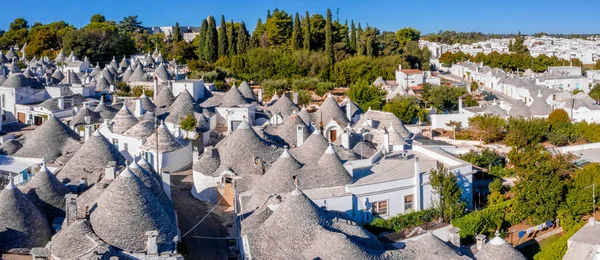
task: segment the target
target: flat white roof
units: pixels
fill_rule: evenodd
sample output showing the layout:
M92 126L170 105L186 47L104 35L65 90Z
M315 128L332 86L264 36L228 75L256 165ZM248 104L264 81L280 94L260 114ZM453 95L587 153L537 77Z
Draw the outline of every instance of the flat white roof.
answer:
M41 163L41 159L32 158L16 157L10 156L0 155L0 172L19 173L29 168L34 165ZM53 172L56 170L56 167L49 167L47 168Z

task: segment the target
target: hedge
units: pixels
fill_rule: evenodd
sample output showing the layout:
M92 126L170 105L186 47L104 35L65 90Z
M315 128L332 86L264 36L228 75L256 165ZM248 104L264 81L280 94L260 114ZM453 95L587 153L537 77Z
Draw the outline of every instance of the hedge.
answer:
M534 255L533 260L551 260L555 259L558 260L563 259L564 255L565 255L568 248L567 245L568 239L578 231L584 224L580 223L576 227L569 231L568 231L558 238L546 244L543 244L538 253Z
M439 212L435 209L424 209L426 210L417 211L404 214L400 214L396 216L392 217L388 219L376 218L373 222L365 224L364 227L371 232L376 234L381 233L386 231L390 231L399 232L407 228L410 228L422 225L422 224L430 222L439 217Z
M473 238L479 234L492 234L496 229L519 223L527 217L520 215L512 209L513 204L513 200L509 200L495 205L492 205L482 210L469 213L459 218L452 220L452 225L460 229L460 234L461 238Z

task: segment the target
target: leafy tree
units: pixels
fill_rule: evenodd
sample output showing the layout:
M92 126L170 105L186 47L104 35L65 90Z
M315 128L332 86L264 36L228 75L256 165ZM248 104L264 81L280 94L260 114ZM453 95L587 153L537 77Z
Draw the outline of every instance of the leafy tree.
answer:
M381 51L381 53L385 56L401 54L402 52L402 48L400 48L400 45L396 38L394 33L390 32L384 32L380 35L379 35L377 40L380 45Z
M357 40L356 29L353 19L351 22L350 40L350 49L355 52L356 52L357 48Z
M306 51L311 49L311 42L312 38L311 33L311 24L310 17L308 12L307 10L305 16L303 19L303 23L302 27L303 31L302 35L303 37L303 47Z
M227 32L227 28L224 16L223 14L221 18L221 23L218 32L218 56L219 58L224 57L228 55L228 45Z
M505 201L505 198L503 192L503 186L502 182L500 178L495 178L488 186L490 193L488 196L488 206L491 205L495 205L501 203Z
M560 123L570 123L570 119L568 113L563 109L555 109L549 114L548 119L549 124L552 126L556 125Z
M274 10L271 16L266 23L266 30L269 44L274 45L281 45L287 42L287 40L291 37L292 29L292 18L289 14L282 10Z
M300 21L299 14L296 12L293 25L292 40L292 45L293 49L301 49L303 44L302 29Z
M477 102L473 103L473 99L472 96L468 95L464 88L455 88L444 86L437 85L433 86L427 84L423 84L423 90L421 95L424 102L429 106L431 106L439 110L444 111L454 110L458 108L458 102L459 98L464 96L464 101L467 106L477 105Z
M454 138L456 141L456 131L462 127L462 122L458 121L456 121L450 120L446 125L450 127L452 127L454 136L453 140Z
M470 89L472 92L477 90L479 89L479 85L476 81L472 81L470 85Z
M534 145L542 141L542 140L549 131L549 125L547 121L543 119L539 118L534 119L514 118L512 117L508 119L507 132L505 139L507 145L513 146L519 149L529 145Z
M551 131L548 135L548 141L556 146L560 146L567 145L570 141L575 141L579 138L579 134L575 126L569 122L560 122L552 125Z
M561 155L553 156L540 145L527 146L523 149L514 149L508 154L509 160L514 168L518 182L512 190L515 192L515 210L528 218L529 223L540 223L554 217L560 205L564 199L564 183L561 178L569 173L571 166L571 155Z
M512 49L509 48L509 51L514 52L520 54L524 54L529 52L527 48L524 43L525 39L521 34L520 31L515 38L514 44L513 42L512 47Z
M91 59L106 58L106 57L127 55L133 53L135 50L135 44L131 37L127 34L119 33L118 27L114 21L105 21L103 22L92 22L79 30L72 30L67 32L63 38L63 47L66 53L73 52L80 56L87 56ZM99 21L103 20L97 17L91 20Z
M246 53L246 52L250 46L249 45L249 35L244 22L240 22L240 27L237 33L238 33L236 46L237 50L237 53L241 54Z
M173 40L174 42L178 42L182 40L182 34L180 30L180 27L178 22L176 22L175 27L173 33Z
M506 126L506 123L504 119L500 117L486 114L487 115L477 115L473 117L469 118L469 127L472 132L474 136L479 136L480 142L491 142L501 140Z
M391 100L384 105L383 110L384 111L393 113L399 119L406 124L410 124L416 120L421 109L419 105L419 101L416 97L412 96L402 97L397 97Z
M62 46L62 40L65 34L69 31L75 30L75 28L68 24L63 21L55 22L45 25L41 25L33 27L30 29L28 37L28 43L26 48L26 52L30 55L41 55L44 51L54 49L60 49Z
M378 29L373 27L367 26L363 32L361 33L362 41L363 45L364 43L365 50L365 54L370 57L378 56L379 50L379 46L376 40L378 33L379 35L379 31Z
M570 213L576 216L588 213L593 211L593 197L596 197L596 194L592 195L593 188L590 186L595 184L596 188L600 187L600 165L596 163L589 164L574 172L572 176L572 180L568 185L568 193L566 197L566 201L567 207ZM596 205L597 208L598 203Z
M201 25L199 33L198 37L197 35L198 41L198 49L197 53L199 58L204 61L207 61L206 52L206 44L208 28L208 23L207 19L203 19Z
M366 108L371 108L377 110L381 110L384 104L386 92L380 88L376 86L370 85L366 80L362 79L351 85L348 92L348 97L355 102L361 107Z
M311 42L310 44L311 50L322 51L325 47L325 36L326 19L320 14L313 14L310 20L310 28Z
M124 17L122 21L119 22L119 29L122 31L131 33L134 32L138 32L143 28L142 26L142 22L138 20L138 16L137 15L135 16L128 16Z
M396 34L397 41L403 46L407 43L411 41L418 41L420 36L420 31L417 30L413 28L407 27L397 31Z
M98 14L94 14L90 19L90 23L102 23L106 21L106 19L104 15Z
M316 85L315 93L320 96L322 96L324 95L338 86L339 85L333 82L318 82Z
M600 84L595 84L592 88L588 94L589 96L597 101L600 101Z
M209 62L213 62L217 60L218 56L218 33L216 27L216 23L215 19L211 16L209 16L207 22L208 22L205 41L205 60Z
M182 118L180 118L180 125L182 130L190 131L194 131L196 128L197 121L193 115L191 114L187 114L186 116L182 116Z
M600 124L594 123L588 123L585 121L583 121L576 124L575 123L576 132L581 134L581 136L585 141L589 143L600 142Z
M283 94L285 91L289 91L291 89L288 81L283 79L279 79L277 80L264 80L261 85L265 91L265 95L271 96L276 93L279 93L279 95Z
M331 14L331 10L327 8L327 16L325 30L326 34L325 47L325 53L329 60L329 63L332 64L334 63L333 42L332 20Z
M311 93L309 91L305 90L300 90L298 93L298 101L299 105L310 105L312 101Z
M465 203L462 199L462 191L458 184L458 180L455 174L449 171L443 164L439 164L437 169L431 169L429 179L430 184L433 190L433 193L440 197L438 203L439 208L445 221L449 222L453 219L460 217L464 214L465 207Z
M227 31L228 47L228 52L229 56L232 56L236 54L237 53L236 46L237 48L236 41L237 41L236 36L237 36L236 31L236 24L234 24L233 20L231 20L230 24L230 28L229 26Z
M6 49L16 44L23 44L26 42L28 35L28 24L26 20L22 18L17 18L12 22L11 22L9 26L9 30L3 34L0 40L0 49Z
M360 22L358 23L357 36L357 44L356 42L357 54L360 55L365 55L365 45L363 41L362 34L363 31L362 30Z
M261 38L267 34L265 26L262 22L260 18L259 18L255 27L255 29L252 34L250 42L252 48L261 47L267 47L267 45L262 42L261 43Z

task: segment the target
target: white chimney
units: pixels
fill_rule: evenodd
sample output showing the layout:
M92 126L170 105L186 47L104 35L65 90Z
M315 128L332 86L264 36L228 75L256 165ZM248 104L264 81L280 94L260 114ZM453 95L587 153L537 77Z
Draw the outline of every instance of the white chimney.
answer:
M158 231L155 230L144 232L147 237L147 242L146 255L149 255L158 256L158 246L157 241Z
M367 118L366 117L365 122L367 125L368 126L372 128L373 128L373 119L371 118Z
M352 113L350 104L351 102L349 98L347 96L346 100L347 98L346 107L346 115L348 120L352 123Z
M116 92L116 88L114 83L112 84L110 84L109 88L109 92L113 93Z
M459 114L462 114L463 108L463 101L462 97L459 97L458 102L458 106Z
M71 79L72 79L71 75L72 71L73 70L69 69L67 71L67 84L70 85L72 84Z
M476 240L476 247L478 251L482 249L486 242L486 236L482 234L477 234L479 235L475 236Z
M461 246L460 237L460 229L455 227L451 227L453 228L448 229L448 235L449 241L450 243L458 248L462 247Z
M115 161L111 161L109 162L108 162L107 166L105 169L105 178L110 179L115 179L117 174L116 171L116 163Z
M298 105L298 94L297 92L293 92L292 94L293 100L292 100L294 104Z
M64 104L64 100L61 96L57 101L58 101L58 106L60 110L64 110L65 109Z
M140 117L144 115L145 111L142 106L142 104L141 99L137 99L135 100L135 104L134 113L135 117Z
M263 91L261 87L259 90L258 88L258 102L261 103L263 102Z
M169 170L163 167L161 177L163 190L169 199L171 199L171 175Z
M341 135L341 144L344 148L349 149L350 149L350 134L351 130L348 126L346 129L344 129Z
M180 125L175 125L174 128L175 126L175 130L173 134L174 134L174 137L179 138L181 138L182 134Z
M384 130L383 141L383 147L384 151L386 154L391 152L390 145L389 133L387 129Z
M421 178L420 167L419 158L415 156L414 165L414 181L415 187L413 199L413 211L417 211L421 210Z
M65 207L65 211L66 215L65 217L66 227L77 220L77 208L76 199L78 195L70 193L65 195L65 201L66 199Z
M300 147L303 144L304 140L304 126L300 125L298 125L296 126L297 130L297 140L296 147Z
M193 163L195 163L198 161L200 154L199 156L199 152L198 147L193 147Z

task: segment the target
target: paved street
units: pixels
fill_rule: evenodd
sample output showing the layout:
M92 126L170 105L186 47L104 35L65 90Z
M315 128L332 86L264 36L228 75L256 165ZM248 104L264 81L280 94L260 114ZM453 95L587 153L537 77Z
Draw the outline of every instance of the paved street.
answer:
M181 253L185 254L185 259L225 259L231 256L228 247L229 243L229 239L207 239L210 238L225 238L230 237L227 229L226 224L231 223L231 215L227 216L222 213L215 213L215 210L203 220L204 221L182 239L186 247ZM195 225L212 209L214 205L203 203L192 197L190 193L192 186L192 174L191 170L180 172L172 174L172 197L178 217L179 228L183 236Z

